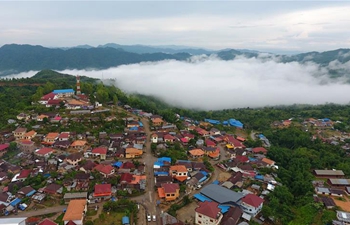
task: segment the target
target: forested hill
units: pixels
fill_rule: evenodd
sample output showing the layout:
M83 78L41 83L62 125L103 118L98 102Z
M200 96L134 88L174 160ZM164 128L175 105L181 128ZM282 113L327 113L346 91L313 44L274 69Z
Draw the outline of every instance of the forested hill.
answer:
M5 45L0 48L0 76L21 72L33 70L54 69L54 70L77 69L104 69L124 64L129 64L150 61L157 61L169 59L184 60L191 56L186 53L170 54L161 53L141 54L127 52L121 49L109 48L91 48L87 49L81 48L74 48L66 50L47 48L41 46L23 45L12 44L10 45Z
M101 46L96 48L92 47L79 47L66 49L48 48L42 46L24 45L11 44L0 47L0 76L33 70L37 71L45 69L61 70L70 69L105 69L125 64L130 64L151 61L158 61L170 59L179 60L187 60L194 52L191 50L181 49L188 52L169 54L160 52L154 53L146 53L140 54L133 52L129 52L122 48L116 48L120 45L109 45ZM282 62L298 62L303 63L310 62L314 62L323 66L328 66L331 62L336 61L343 63L350 61L350 49L340 49L324 52L310 52L290 56L284 55L265 55L265 58L273 60L277 59ZM234 59L238 56L243 56L249 58L258 57L259 53L254 51L228 49L217 52L206 52L206 55L215 54L220 58L224 60L230 60ZM342 76L348 72L343 68L332 68L330 72L333 76ZM130 51L134 51L137 46L132 48L129 46ZM147 51L148 48L143 48L143 51ZM200 54L200 49L196 53Z

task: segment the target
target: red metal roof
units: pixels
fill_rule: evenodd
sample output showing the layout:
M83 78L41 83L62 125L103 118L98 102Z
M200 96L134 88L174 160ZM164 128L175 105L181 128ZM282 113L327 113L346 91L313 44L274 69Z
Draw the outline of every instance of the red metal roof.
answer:
M94 190L94 195L97 196L95 195L111 194L111 184L96 184Z
M218 203L214 202L204 201L199 203L199 207L194 210L199 213L207 216L211 218L216 219L218 214L222 211L221 210L218 206Z
M17 178L26 178L30 175L31 171L32 170L22 170Z
M248 194L242 198L242 202L246 203L247 204L256 208L260 206L264 201L263 199L253 194Z
M45 219L41 222L37 225L57 225L57 223L56 223L51 220L47 218Z
M98 165L94 168L94 169L98 171L107 175L111 174L114 169L111 165L106 165L100 164Z
M130 183L131 182L133 178L132 174L128 173L123 173L120 178L120 182L125 182Z
M10 145L8 144L0 144L0 151L3 151L7 149Z
M93 154L107 154L107 148L105 147L96 147L98 148L94 148L92 151Z
M165 194L170 193L174 193L178 190L180 189L178 184L176 183L164 183L160 185L163 187Z
M254 147L252 151L255 153L260 153L261 152L265 154L266 152L267 154L267 149L266 149L263 147L256 147L255 149Z
M51 93L45 95L41 97L41 100L48 100L52 99L57 95L55 94L51 92Z
M45 155L46 154L54 151L55 150L51 148L47 148L46 147L42 148L36 152L36 154Z

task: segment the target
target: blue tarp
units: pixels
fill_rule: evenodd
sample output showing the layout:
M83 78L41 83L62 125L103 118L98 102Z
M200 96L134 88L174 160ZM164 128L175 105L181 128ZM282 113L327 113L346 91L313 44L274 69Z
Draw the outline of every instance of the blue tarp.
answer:
M119 168L122 166L123 162L119 161L117 162L116 162L112 165Z
M235 127L242 128L243 128L243 123L240 122L240 121L233 119L229 119L228 121L230 125Z
M329 118L325 118L321 120L324 122L329 122L331 120Z
M252 157L248 157L249 161L250 161L254 162L258 160L258 159Z
M139 126L142 127L143 127L143 123L139 121Z
M43 176L46 178L50 177L52 175L50 174L44 174Z
M222 123L218 120L209 119L205 119L205 122L208 122L212 124L217 125L221 124Z
M122 223L123 225L126 224L130 224L129 219L129 217L125 216L123 217L122 218Z
M157 161L160 162L167 162L171 163L171 158L169 157L160 157L162 158L158 158Z
M14 207L20 203L21 201L21 199L17 198L13 200L10 204L10 205Z
M115 202L117 200L115 199L117 198L113 197L112 196L111 201Z
M205 176L207 176L209 174L205 171L199 171Z
M212 200L203 195L199 193L196 194L192 197L194 197L200 201L202 202L206 201L211 202Z
M221 209L221 213L223 214L227 212L229 210L230 206L222 205L217 206Z
M263 134L259 134L258 137L261 139L266 139L266 138Z
M218 185L219 183L219 181L217 180L213 181L212 184L214 184Z
M264 176L262 175L257 175L256 174L255 179L260 180L264 180Z
M200 178L198 182L201 183L203 182L208 178L205 176L201 178L201 180Z
M26 197L30 197L31 196L35 193L36 193L36 190L33 190L27 194Z
M224 125L228 125L230 123L227 121L223 121L222 124Z
M134 127L129 128L129 130L134 131L138 130L138 127L134 126Z

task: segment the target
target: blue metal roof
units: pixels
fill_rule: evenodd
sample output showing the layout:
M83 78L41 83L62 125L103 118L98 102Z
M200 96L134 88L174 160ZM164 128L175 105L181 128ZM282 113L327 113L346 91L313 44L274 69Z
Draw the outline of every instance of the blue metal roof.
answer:
M215 125L221 124L222 123L218 120L209 119L205 119L205 122L208 122Z
M163 161L171 163L171 158L169 157L161 157L160 159L159 157L157 161L160 162L165 162Z
M205 176L207 176L209 174L205 171L199 171Z
M194 197L200 201L202 202L206 201L211 202L212 200L203 195L199 193L196 194L192 197Z
M35 193L36 193L36 190L33 190L27 194L26 197L30 197L31 196Z
M113 166L121 168L120 167L122 166L123 162L119 161L117 163L116 161L113 165Z
M153 173L155 174L153 175L160 176L164 175L167 176L168 174L168 172L164 171L157 171Z
M72 89L60 89L58 90L54 90L53 93L56 94L70 93L73 92L73 93L76 92Z
M243 128L243 123L240 122L240 121L233 119L229 119L228 121L231 126L240 127L238 128Z
M223 214L227 212L229 210L230 206L222 205L220 205L217 207L221 209L221 213L223 213Z
M20 203L21 201L21 199L17 198L13 200L10 204L10 205L14 207Z
M123 217L122 218L122 224L129 224L130 223L129 218L130 217L125 216Z
M264 176L262 175L257 175L256 174L255 179L260 180L264 180Z
M143 123L139 121L139 126L142 127L143 127Z
M216 184L217 184L218 186L219 182L220 181L216 180L211 183Z

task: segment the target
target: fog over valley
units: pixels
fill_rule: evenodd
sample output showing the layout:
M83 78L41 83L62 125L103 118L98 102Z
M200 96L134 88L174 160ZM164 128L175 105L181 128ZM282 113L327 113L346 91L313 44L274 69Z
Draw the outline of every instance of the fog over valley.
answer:
M314 63L300 63L296 62L282 63L276 58L264 54L256 58L250 58L238 57L233 60L226 61L213 57L196 56L185 62L172 60L126 65L104 70L66 70L57 72L75 75L77 74L100 79L116 79L115 85L128 93L137 93L155 96L173 105L182 107L209 110L248 107L255 107L298 104L316 104L333 103L346 104L350 102L350 86L345 78L330 79L329 70L336 68L349 71L350 63L343 64L338 61L334 61L324 67ZM35 74L35 70L30 72L7 76L10 77L29 77Z

